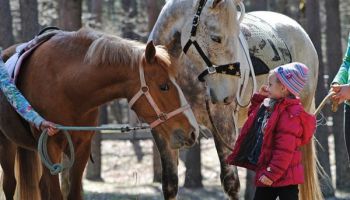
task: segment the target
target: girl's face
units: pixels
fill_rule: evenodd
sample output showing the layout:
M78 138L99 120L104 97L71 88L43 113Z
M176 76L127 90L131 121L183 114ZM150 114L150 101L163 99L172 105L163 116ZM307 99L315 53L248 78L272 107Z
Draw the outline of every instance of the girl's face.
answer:
M280 82L276 76L275 73L271 73L268 78L268 88L267 86L268 93L268 97L274 99L278 99L286 97L288 94L289 93L286 87L282 84Z

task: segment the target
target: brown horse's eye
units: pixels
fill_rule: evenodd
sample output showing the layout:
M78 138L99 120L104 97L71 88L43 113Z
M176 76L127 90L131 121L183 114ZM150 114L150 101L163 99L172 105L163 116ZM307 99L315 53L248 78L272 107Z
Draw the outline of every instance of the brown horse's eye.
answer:
M169 85L167 83L163 83L165 84L160 85L160 90L164 91L168 91L169 89Z

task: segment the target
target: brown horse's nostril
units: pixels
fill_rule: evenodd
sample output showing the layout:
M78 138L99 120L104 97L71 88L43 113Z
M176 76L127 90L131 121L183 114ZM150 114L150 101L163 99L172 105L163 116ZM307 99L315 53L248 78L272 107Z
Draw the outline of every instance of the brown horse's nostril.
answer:
M191 139L192 141L196 141L197 137L194 131L193 133L192 131L191 135Z
M224 99L224 103L227 104L231 104L233 100L233 97L227 97Z
M184 146L189 147L193 145L197 140L197 135L195 131L192 131L195 129L192 129L188 136L185 132L181 129L176 129L171 136L171 141L173 149L174 148L180 148Z

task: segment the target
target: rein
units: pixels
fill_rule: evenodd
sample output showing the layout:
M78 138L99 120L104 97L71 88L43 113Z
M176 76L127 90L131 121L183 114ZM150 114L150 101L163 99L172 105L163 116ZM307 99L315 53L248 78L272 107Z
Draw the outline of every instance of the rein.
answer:
M218 129L215 124L213 120L212 114L210 110L210 100L207 94L205 100L206 109L208 113L209 119L215 133L215 135L217 135L219 139L223 144L226 148L232 151L233 151L233 147L232 149L231 146L225 142L225 140L219 132Z

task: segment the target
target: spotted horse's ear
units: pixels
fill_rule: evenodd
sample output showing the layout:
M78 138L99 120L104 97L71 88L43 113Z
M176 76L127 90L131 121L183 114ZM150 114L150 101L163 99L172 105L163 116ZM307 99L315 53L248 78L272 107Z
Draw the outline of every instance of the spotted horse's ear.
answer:
M233 0L233 2L237 5L244 2L242 1L244 0Z
M238 22L241 23L245 15L245 7L243 1L244 0L233 0L234 4L239 7L240 13L238 18Z
M221 4L225 2L225 0L213 0L208 2L211 3L211 8L215 9L217 7Z

